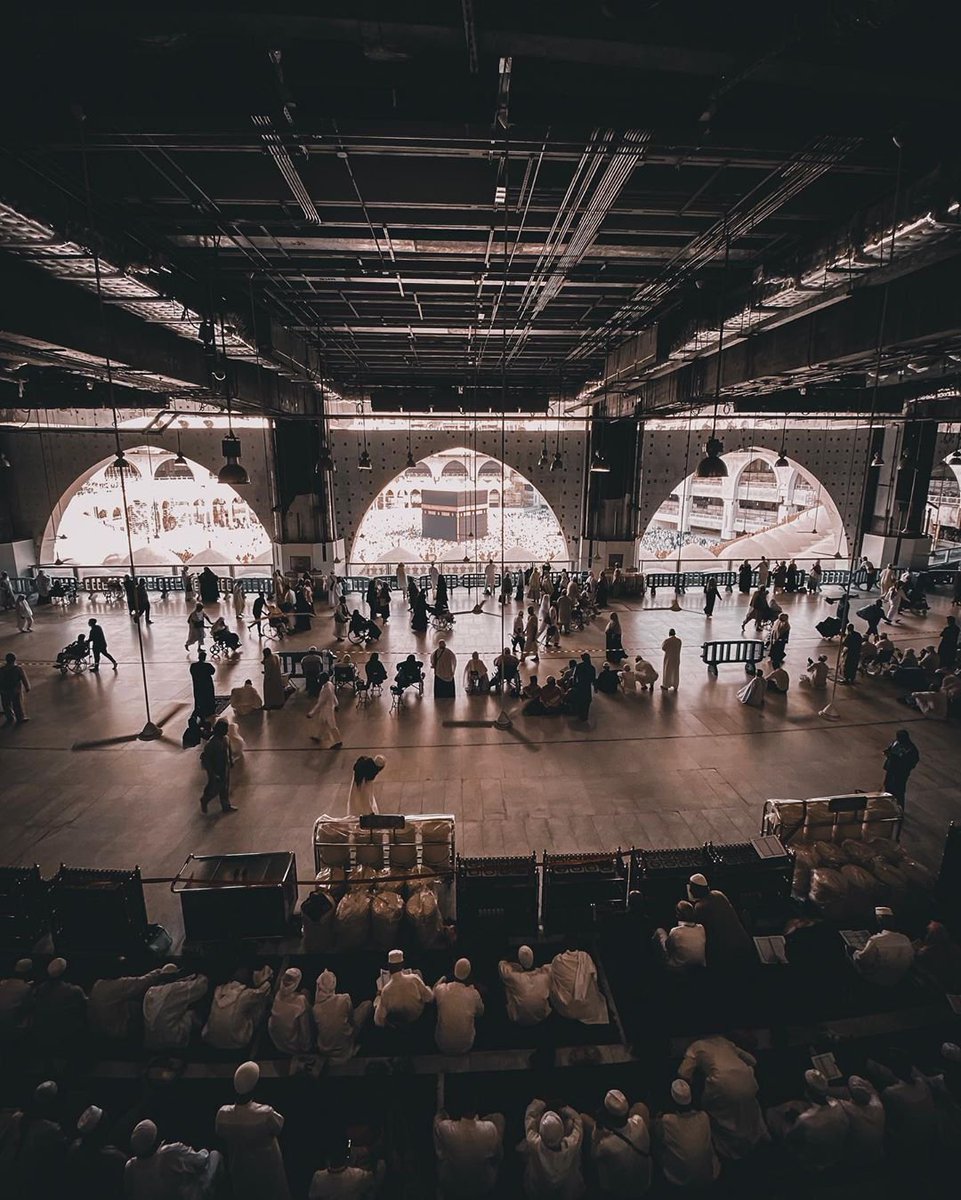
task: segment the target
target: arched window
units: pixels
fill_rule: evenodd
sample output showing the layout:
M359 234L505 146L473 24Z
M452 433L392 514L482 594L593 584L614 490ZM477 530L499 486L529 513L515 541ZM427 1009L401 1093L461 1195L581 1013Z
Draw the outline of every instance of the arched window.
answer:
M466 478L469 474L466 466L462 461L454 460L446 463L441 472L442 477L447 478Z
M194 475L187 463L178 463L174 457L161 462L154 473L154 479L158 481L165 480L173 480L194 481Z

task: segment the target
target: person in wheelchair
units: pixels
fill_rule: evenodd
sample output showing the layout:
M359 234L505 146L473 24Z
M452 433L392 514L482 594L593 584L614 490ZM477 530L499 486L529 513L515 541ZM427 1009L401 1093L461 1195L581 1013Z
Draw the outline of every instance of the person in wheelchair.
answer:
M412 653L398 664L393 687L402 693L406 688L416 686L423 696L424 681L423 664Z
M90 646L86 635L80 634L75 642L69 644L59 652L54 665L62 671L65 671L68 663L81 661L89 656Z
M363 616L358 609L354 609L350 619L349 628L349 635L352 639L365 644L370 641L377 641L381 635L381 631L377 625Z
M278 638L282 640L290 631L290 627L287 616L277 605L268 600L265 613L269 629L273 631Z
M227 628L225 620L222 616L216 619L211 628L211 635L214 647L222 652L237 653L240 648L240 639L237 633Z
M380 688L387 679L387 672L377 652L372 652L365 666L365 673L366 683L368 688Z
M502 653L495 658L494 663L496 670L490 681L490 690L498 690L505 682L515 697L520 694L521 684L519 669L519 660L509 647L504 647Z

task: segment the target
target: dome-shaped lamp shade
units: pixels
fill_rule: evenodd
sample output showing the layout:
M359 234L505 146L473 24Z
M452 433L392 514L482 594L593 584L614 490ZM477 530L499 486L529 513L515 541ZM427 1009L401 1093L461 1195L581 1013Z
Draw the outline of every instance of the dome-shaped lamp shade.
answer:
M697 478L727 478L729 469L720 456L723 450L723 443L712 436L705 445L705 457L699 462L695 473Z
M961 449L956 449L949 457L947 460L947 464L951 466L961 466Z
M122 451L120 451L112 464L112 469L120 471L130 468L130 463L126 459Z
M365 448L362 452L358 460L358 469L365 471L372 471L372 461L369 453Z
M412 469L416 466L416 462L412 453L413 452L409 450L407 454L406 465L406 469Z
M885 465L884 459L880 451L875 453L871 461L870 466L872 468L879 468Z
M563 459L560 451L558 449L554 454L550 466L550 471L553 472L562 469L563 465Z
M238 461L241 455L241 448L239 440L231 435L222 439L222 452L226 461L217 476L218 483L234 486L243 486L249 484L249 476L245 469Z
M320 444L315 471L319 474L331 472L334 468L332 456L329 448L325 442Z
M610 468L604 455L599 451L595 451L589 468L590 473L610 473Z
M548 467L549 461L547 448L546 446L542 448L537 464L538 468L543 469Z
M778 468L785 468L790 466L789 462L782 450L778 457L775 461L774 466Z

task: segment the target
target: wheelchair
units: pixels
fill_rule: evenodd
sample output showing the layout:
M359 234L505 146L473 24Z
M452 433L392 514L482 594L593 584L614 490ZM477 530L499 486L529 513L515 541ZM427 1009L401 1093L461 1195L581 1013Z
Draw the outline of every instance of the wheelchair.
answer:
M356 697L361 684L356 667L353 663L335 663L331 677L335 691L348 686Z
M239 636L231 630L225 630L219 636L215 635L211 638L210 649L210 656L218 659L223 656L239 653L241 645Z
M370 644L375 644L379 639L379 629L377 635L372 634L368 625L363 632L359 632L352 628L348 628L348 641L353 645L365 648Z
M371 700L382 696L382 683L368 683L366 679L358 676L355 681L355 685L354 689L358 705L366 706Z
M85 642L82 646L78 647L77 643L72 643L60 651L54 664L55 669L59 669L63 678L68 673L81 674L90 668L90 650L89 643Z
M440 632L448 632L453 629L455 622L454 615L448 611L439 612L435 611L430 614L430 623L432 628Z

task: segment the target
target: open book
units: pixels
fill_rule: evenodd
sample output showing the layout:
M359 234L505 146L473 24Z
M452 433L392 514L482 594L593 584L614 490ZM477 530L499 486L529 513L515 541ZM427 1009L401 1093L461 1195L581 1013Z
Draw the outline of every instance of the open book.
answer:
M853 950L859 950L864 948L871 935L868 930L840 930L840 935L846 946Z
M786 945L784 937L779 935L753 937L759 959L763 963L768 965L778 963L787 964Z

